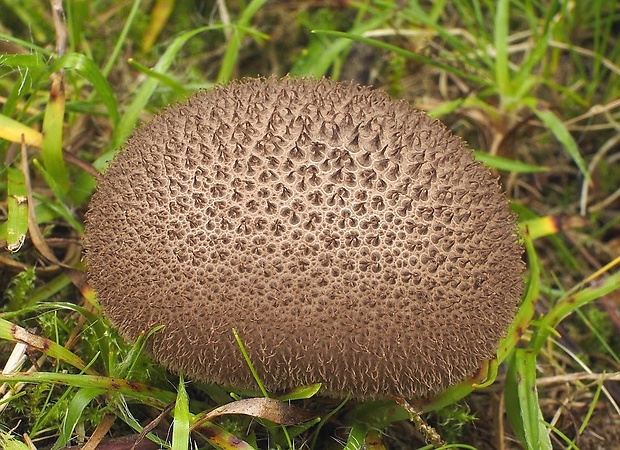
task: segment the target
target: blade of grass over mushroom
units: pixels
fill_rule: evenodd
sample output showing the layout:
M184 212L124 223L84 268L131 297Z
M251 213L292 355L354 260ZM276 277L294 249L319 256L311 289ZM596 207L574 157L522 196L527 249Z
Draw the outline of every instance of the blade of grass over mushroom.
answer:
M532 110L540 120L544 123L563 146L572 158L582 174L590 184L592 181L587 166L574 139L568 130L562 122L546 105L535 98L529 97L522 100L522 103Z
M179 382L174 412L172 439L172 450L184 450L188 448L190 436L190 420L189 401L187 393L185 389L185 384L182 374L179 378Z
M331 30L312 30L313 33L344 38L363 43L387 50L406 57L407 58L418 62L422 64L429 65L446 71L478 83L483 86L489 85L488 81L471 73L466 72L454 67L442 63L427 57L381 41L348 32L344 32Z
M55 73L53 76L52 84L43 120L42 131L43 138L41 146L41 158L46 169L55 180L64 196L69 190L69 180L62 152L65 105L65 99L64 82L60 73Z
M6 240L7 249L11 252L15 252L20 249L25 239L28 228L28 216L27 193L24 176L22 171L14 168L8 167L7 186L7 192L8 196L7 201L8 207L6 225Z
M278 400L283 401L299 400L303 399L307 399L312 397L319 392L322 385L321 383L317 383L311 385L303 386L295 388L283 395L277 397Z
M11 118L0 113L0 138L13 142L21 144L23 135L25 145L31 145L38 148L42 146L43 137L40 132Z
M220 83L230 81L234 68L238 59L239 50L245 33L244 30L249 24L252 18L259 9L265 4L267 0L252 0L242 11L237 22L238 27L233 27L231 36L228 43L217 78L217 82Z
M285 417L281 420L273 420L269 417L266 419L276 423L289 424L286 420L286 412L278 416L276 411L280 411L283 408L278 409L273 402L278 402L277 400L271 399L260 378L236 329L234 327L232 331L236 341L251 372L263 395L268 402L266 403L261 403L261 398L247 399L252 401L248 403L247 408L251 409L258 406L258 412L264 414L274 415L274 417ZM288 446L291 447L292 443L287 431L283 424L282 426L282 431L286 439ZM294 413L288 412L290 418L296 415ZM213 412L208 414L204 420L207 420ZM292 423L298 423L303 420L300 420ZM289 406L291 408L296 408Z
M245 361L251 372L264 397L268 398L269 395L264 386L258 375L243 343L236 329L232 330L236 341L241 351Z
M136 398L150 405L162 408L175 400L175 393L152 387L139 382L112 377L108 377L99 375L35 372L29 373L20 372L18 373L0 375L0 381L6 382L47 383L57 384L81 388L92 388L101 389L110 392L117 392L132 398Z
M520 173L529 173L548 172L550 168L526 163L506 158L480 151L474 151L475 159L484 163L488 167L509 172Z
M512 357L509 361L505 392L507 414L513 429L527 449L536 450L552 449L550 438L544 422L538 399L538 395L536 387L536 353L527 349L516 349Z

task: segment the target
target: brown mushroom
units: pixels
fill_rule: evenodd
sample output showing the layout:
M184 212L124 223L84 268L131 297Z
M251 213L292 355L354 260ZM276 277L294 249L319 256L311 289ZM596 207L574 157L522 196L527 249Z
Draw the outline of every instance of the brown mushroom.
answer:
M409 398L427 397L471 376L493 353L514 316L522 291L522 247L517 241L515 218L496 179L444 125L381 92L332 80L286 79L247 79L196 93L183 103L173 105L137 131L101 178L86 218L86 242L89 277L105 314L129 341L159 325L166 325L152 337L149 348L156 362L197 379L245 389L256 385L232 334L237 329L266 388L274 392L321 381L323 395L342 397L350 393L360 400L394 395Z

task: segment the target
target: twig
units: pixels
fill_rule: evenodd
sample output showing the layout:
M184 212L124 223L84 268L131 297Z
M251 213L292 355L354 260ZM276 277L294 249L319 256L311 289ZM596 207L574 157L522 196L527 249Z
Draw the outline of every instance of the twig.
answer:
M51 0L52 13L53 19L56 35L56 52L58 57L62 57L66 53L67 39L66 19L64 11L62 4L62 0Z
M603 373L595 373L581 372L579 373L575 373L538 378L536 381L536 386L547 386L557 384L574 382L579 381L598 381L602 382L609 381L620 381L620 372L607 374Z

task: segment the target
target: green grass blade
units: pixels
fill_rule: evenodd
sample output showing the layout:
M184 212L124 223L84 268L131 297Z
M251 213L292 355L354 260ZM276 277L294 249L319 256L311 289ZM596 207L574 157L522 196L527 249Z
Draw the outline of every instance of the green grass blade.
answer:
M22 70L27 69L41 70L45 68L45 63L40 55L36 53L32 54L0 54L0 66L4 66Z
M188 89L181 83L171 77L167 75L162 73L156 72L148 67L136 61L132 58L128 59L128 63L131 67L144 74L150 77L158 80L164 84L168 86L174 90L176 94L180 96L186 94L192 90Z
M49 222L58 217L59 217L57 213L52 210L46 205L39 204L35 206L35 214L36 220L38 224L45 223ZM0 239L6 239L7 232L6 221L1 223L0 224ZM32 196L36 198L36 195Z
M185 450L189 448L190 430L190 422L189 401L185 388L183 376L181 375L179 379L179 385L174 412L172 441L172 450Z
M62 425L60 435L51 450L56 450L67 445L71 438L73 431L82 417L84 410L94 398L105 393L105 390L96 388L82 388L75 394L68 407L65 419Z
M477 54L469 43L464 41L459 37L453 35L443 26L431 20L417 2L409 2L408 7L402 11L401 15L408 21L419 22L435 31L445 42L448 48L454 50L445 52L447 57L452 57L455 50L467 68L466 72L482 72L487 73L489 69L493 67L493 60L484 52ZM482 29L484 22L479 22ZM480 45L485 45L481 42ZM488 74L492 77L491 73Z
M147 334L141 334L131 348L124 361L123 361L113 368L111 368L111 375L122 378L126 378L131 376L138 362L138 359L142 354L146 346L148 339L155 333L164 328L164 325L153 327Z
M215 448L222 450L257 450L258 447L253 446L226 430L212 423L208 422L200 426L200 431L196 432L203 436ZM273 448L281 448L283 447L277 446Z
M218 83L228 82L231 78L235 66L238 59L239 51L244 34L243 29L237 27L233 29L218 75L217 80ZM266 2L266 0L252 0L242 12L238 20L237 25L241 27L247 27L255 14Z
M35 53L37 53L47 58L51 57L53 52L38 45L30 41L21 39L6 33L0 33L0 39L13 43L25 49L28 49Z
M103 75L106 77L109 75L117 60L121 50L126 43L126 38L137 14L142 0L134 0L126 21L110 56L110 57L102 70Z
M155 78L147 78L138 91L134 99L127 109L121 120L113 138L111 151L106 153L95 162L94 166L100 170L104 167L106 162L113 157L115 151L128 137L137 123L139 116L149 101L160 81ZM187 41L191 38L205 31L221 30L228 27L222 25L210 25L187 32L179 36L170 44L153 69L153 72L164 74L172 64L178 53Z
M364 446L366 436L369 430L367 426L360 423L356 423L352 428L350 432L345 446L342 450L361 450Z
M117 408L112 411L119 418L126 424L131 428L138 433L142 433L144 431L144 427L138 422L132 414L128 407L127 403L123 401L117 401L116 404ZM150 440L160 446L161 449L168 449L170 446L170 444L153 433L149 433L144 437Z
M565 318L577 309L591 302L620 288L620 272L616 272L601 280L599 284L584 289L571 296L567 296L558 301L554 306L540 321L539 327L533 337L530 346L536 352L540 351L547 340L552 330Z
M8 433L3 430L0 430L0 447L6 450L31 450L31 447L14 438Z
M264 397L268 398L269 395L264 386L255 368L239 335L235 329L233 329L233 333L237 343L241 351L246 363L248 366Z
M564 124L546 105L534 98L529 97L523 100L523 103L533 111L536 115L549 129L562 144L574 161L585 179L590 183L593 182L588 171L587 166L578 148L577 144Z
M57 199L63 200L65 196L63 192L55 179L41 164L38 160L34 159L33 164L37 169L41 175L45 182L52 192Z
M108 113L114 127L116 127L120 119L116 98L105 76L91 59L82 54L74 53L68 53L63 56L54 62L49 69L53 72L63 69L68 69L77 71L82 76L91 83L94 89L98 94Z
M483 86L488 86L490 82L476 75L439 62L433 59L404 49L382 41L347 32L336 31L332 30L313 30L312 33L344 38L363 43L395 53L420 63L438 68L478 83Z
M15 252L20 249L25 239L28 228L28 214L27 193L24 175L21 170L9 167L7 177L8 184L7 189L8 196L7 200L8 208L6 226L6 233L7 249L11 252Z
M509 16L510 4L509 0L498 0L496 5L494 29L495 63L495 80L501 103L504 107L509 96L509 76L508 44L509 26Z
M322 385L321 383L317 383L311 385L303 386L295 388L283 395L276 398L281 401L289 401L294 400L307 399L312 397L319 392Z
M314 40L311 41L305 54L296 63L291 70L290 75L295 76L318 77L325 75L331 66L336 64L338 57L350 47L352 43L352 39L348 39L348 35L359 35L371 29L382 25L388 20L389 15L385 13L371 16L367 21L354 25L347 35L328 43L318 43ZM322 30L313 30L312 33L319 35Z
M552 449L550 440L539 405L536 384L536 353L527 349L516 349L510 361L507 377L505 390L507 414L513 429L520 439L527 450L543 450Z
M534 315L540 292L540 285L541 265L531 238L526 234L524 239L529 265L529 275L526 286L524 297L516 317L508 330L506 337L501 340L498 352L498 361L501 362L505 360L520 340L522 335L528 327Z
M553 31L553 25L559 26L560 22L553 22L551 15L552 7L545 20L545 28L542 34L534 33L535 45L532 51L528 53L524 62L520 64L516 74L514 76L512 82L515 87L520 94L513 95L518 100L528 92L520 86L528 85L527 79L537 78L532 75L536 66L541 63L542 59L546 56Z
M57 343L49 339L38 336L31 333L19 326L0 318L0 339L16 342L23 342L44 353L51 358L56 359L60 359L81 370L86 367L85 362L73 353Z
M40 132L9 117L3 114L0 114L0 138L16 143L21 144L23 135L25 144L40 148L42 145L43 136Z
M55 180L63 194L67 193L70 187L68 175L62 153L64 119L65 109L65 99L64 82L59 74L53 80L49 95L49 100L46 106L42 125L43 133L43 138L41 148L41 157L44 166L49 173Z
M4 382L49 383L82 388L93 388L100 389L111 392L118 392L129 397L138 399L150 405L162 408L174 401L176 397L174 393L153 387L139 382L117 378L98 375L76 374L41 372L37 372L27 373L19 372L11 374L0 375L0 381Z
M33 197L65 219L72 227L80 233L83 233L83 227L78 220L74 218L69 208L63 203L64 195L56 181L35 158L33 164L41 175L43 179L55 196L58 201L53 201L46 197L38 194L33 194Z
M490 154L482 151L474 151L475 159L484 163L488 167L504 171L518 173L531 173L548 172L550 168L526 163Z

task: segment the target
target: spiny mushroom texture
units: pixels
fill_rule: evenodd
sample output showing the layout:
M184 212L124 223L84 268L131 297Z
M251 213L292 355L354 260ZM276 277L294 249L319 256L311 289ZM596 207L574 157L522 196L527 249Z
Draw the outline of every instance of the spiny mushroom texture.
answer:
M186 102L170 107L136 132L101 178L87 215L86 243L89 278L104 312L125 338L132 340L160 324L166 326L152 336L149 348L156 362L197 379L240 388L257 387L231 331L236 328L264 385L272 392L321 381L323 395L364 399L398 396L415 399L432 395L472 375L494 351L514 315L522 290L522 247L517 243L515 219L495 177L473 158L472 152L440 123L381 92L332 80L247 79L193 95Z

